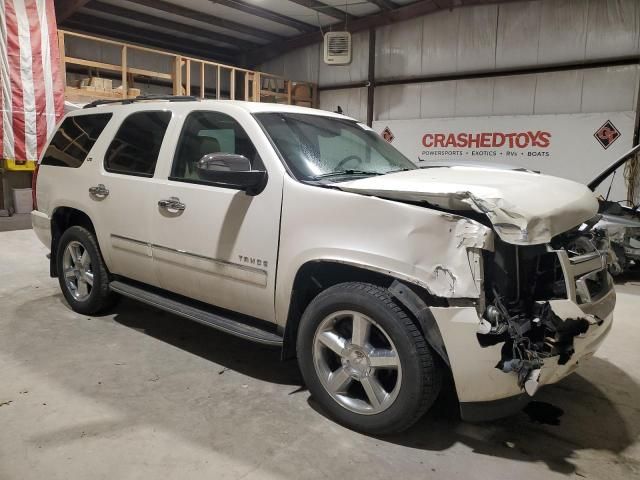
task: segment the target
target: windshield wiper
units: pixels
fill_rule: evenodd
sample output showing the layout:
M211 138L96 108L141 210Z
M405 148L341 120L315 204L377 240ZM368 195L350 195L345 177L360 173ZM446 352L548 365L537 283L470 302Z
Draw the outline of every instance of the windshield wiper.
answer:
M330 172L318 175L311 177L315 180L332 177L338 176L357 175L382 175L383 173L375 171L369 171L353 169L345 169L347 170L342 170Z

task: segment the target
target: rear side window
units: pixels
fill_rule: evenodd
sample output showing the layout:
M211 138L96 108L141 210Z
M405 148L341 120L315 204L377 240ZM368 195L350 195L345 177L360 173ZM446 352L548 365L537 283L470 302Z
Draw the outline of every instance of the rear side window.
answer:
M90 151L112 116L111 112L110 113L96 114L72 116L65 119L56 132L46 150L41 163L43 165L67 167L76 168L80 167L87 157Z
M165 111L144 111L131 114L125 119L107 150L104 161L105 170L110 172L138 176L153 177L158 156L167 127L171 117L171 112Z

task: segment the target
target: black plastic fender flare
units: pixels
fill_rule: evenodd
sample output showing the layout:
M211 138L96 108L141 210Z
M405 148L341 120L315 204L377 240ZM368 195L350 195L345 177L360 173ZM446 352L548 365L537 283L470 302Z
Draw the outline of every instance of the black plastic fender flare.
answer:
M394 280L388 290L401 304L411 312L418 321L422 330L426 340L436 353L438 354L448 367L450 367L450 362L441 333L429 306L422 298L406 285L398 280Z

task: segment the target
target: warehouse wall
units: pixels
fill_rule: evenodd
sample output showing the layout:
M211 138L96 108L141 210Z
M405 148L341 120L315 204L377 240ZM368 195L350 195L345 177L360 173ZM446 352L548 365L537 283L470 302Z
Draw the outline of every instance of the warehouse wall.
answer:
M640 54L640 3L636 0L535 0L498 5L488 5L454 9L379 28L376 32L376 81L536 67L611 60ZM521 114L568 113L636 110L638 66L630 66L462 80L376 87L374 119L392 119ZM323 87L367 80L368 32L353 35L354 59L350 66L338 67L323 65L320 43L294 51L261 66L262 70L298 79L318 82ZM320 95L320 107L333 111L339 104L347 114L363 120L366 116L366 88L323 91Z

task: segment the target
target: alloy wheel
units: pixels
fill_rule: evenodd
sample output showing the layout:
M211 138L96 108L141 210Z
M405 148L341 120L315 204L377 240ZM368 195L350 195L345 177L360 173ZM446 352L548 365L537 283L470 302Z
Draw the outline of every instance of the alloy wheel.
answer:
M66 248L62 259L64 277L66 286L73 298L79 301L85 301L90 295L94 278L90 255L86 248L79 242L74 240L69 243Z
M387 333L371 318L359 312L346 310L333 313L322 320L315 333L313 344L313 361L316 372L325 390L342 406L355 413L368 415L377 414L389 408L395 400L400 389L402 377L402 366L397 350Z

